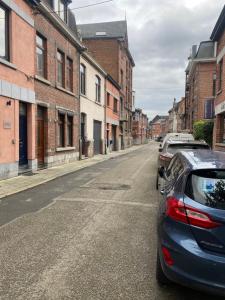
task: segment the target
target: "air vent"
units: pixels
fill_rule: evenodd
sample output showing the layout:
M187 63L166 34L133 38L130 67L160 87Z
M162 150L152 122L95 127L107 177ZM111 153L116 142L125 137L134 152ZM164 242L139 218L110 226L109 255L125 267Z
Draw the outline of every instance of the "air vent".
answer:
M96 32L96 36L106 36L106 32Z

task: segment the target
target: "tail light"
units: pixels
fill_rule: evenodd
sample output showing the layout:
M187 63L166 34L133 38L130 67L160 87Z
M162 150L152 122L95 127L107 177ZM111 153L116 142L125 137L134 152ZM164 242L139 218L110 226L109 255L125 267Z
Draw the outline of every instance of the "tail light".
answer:
M186 205L181 201L177 200L176 198L170 197L168 198L167 199L167 208L166 215L173 219L174 220L184 223L203 228L210 229L218 227L223 225L212 220L210 216L204 212L201 211L192 207Z

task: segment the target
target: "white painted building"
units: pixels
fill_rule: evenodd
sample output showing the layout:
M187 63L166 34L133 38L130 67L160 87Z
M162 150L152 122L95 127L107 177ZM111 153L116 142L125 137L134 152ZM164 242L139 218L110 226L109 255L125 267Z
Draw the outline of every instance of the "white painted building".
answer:
M87 53L82 53L80 60L80 101L81 123L81 140L82 154L83 156L90 157L96 154L104 154L105 148L105 83L106 73L96 61Z

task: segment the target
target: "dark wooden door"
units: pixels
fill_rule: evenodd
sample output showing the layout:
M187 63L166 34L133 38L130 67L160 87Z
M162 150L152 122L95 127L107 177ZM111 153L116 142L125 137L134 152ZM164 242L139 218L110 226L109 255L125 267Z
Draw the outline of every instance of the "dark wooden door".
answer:
M112 150L115 151L116 151L116 126L112 125L112 144L113 142L112 146Z
M100 154L101 152L101 122L97 121L94 121L94 154L97 155L95 154Z
M81 123L80 125L81 129L80 127L81 132L81 136L82 150L81 148L82 152L82 155L86 155L87 154L85 150L86 150L86 146L85 133L85 122L86 118L85 114L82 113L81 116Z
M41 107L38 107L37 112L37 155L38 165L40 166L44 165L45 149L45 123L44 119L45 113L45 109Z
M19 165L25 165L28 163L27 150L27 105L24 103L20 103L19 108Z

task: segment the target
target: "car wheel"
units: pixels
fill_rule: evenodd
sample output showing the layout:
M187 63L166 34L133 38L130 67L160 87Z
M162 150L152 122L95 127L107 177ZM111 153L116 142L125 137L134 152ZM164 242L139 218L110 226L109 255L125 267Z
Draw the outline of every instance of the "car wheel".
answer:
M166 285L170 284L170 281L166 276L163 271L160 260L159 255L157 252L157 256L156 271L156 279L158 283L158 284L162 285Z
M156 183L156 190L160 189L159 188L159 178L157 174Z

